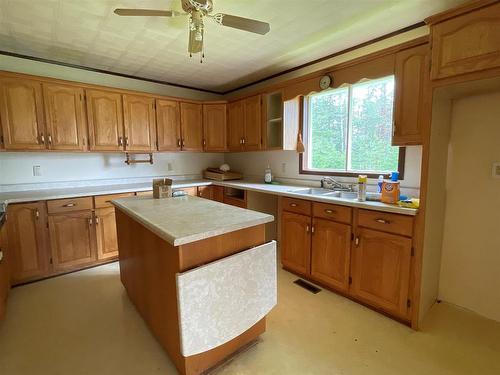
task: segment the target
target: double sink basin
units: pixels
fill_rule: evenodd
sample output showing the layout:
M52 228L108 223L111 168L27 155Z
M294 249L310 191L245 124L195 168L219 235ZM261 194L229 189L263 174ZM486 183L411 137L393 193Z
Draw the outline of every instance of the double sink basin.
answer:
M302 189L297 189L287 191L291 193L307 195L314 196L331 197L347 199L357 199L357 192L347 191L343 191L333 190L321 188L304 188Z

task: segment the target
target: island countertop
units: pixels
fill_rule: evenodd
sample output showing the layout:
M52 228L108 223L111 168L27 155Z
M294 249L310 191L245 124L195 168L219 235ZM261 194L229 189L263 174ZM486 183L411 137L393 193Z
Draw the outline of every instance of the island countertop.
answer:
M113 200L111 203L163 239L174 246L178 246L254 226L274 221L274 216L217 202L201 198L190 196L156 199L146 196L141 197L130 197Z

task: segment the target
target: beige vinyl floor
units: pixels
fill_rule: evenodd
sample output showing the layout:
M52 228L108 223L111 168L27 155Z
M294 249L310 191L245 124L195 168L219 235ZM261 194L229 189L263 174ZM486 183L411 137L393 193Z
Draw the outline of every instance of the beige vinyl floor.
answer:
M386 375L397 374L473 374L490 375L500 374L500 324L443 303L435 306L424 323L421 331L417 332L349 300L324 290L315 295L293 284L296 277L285 271L279 271L279 305L269 314L267 331L258 343L213 372L215 374L382 374ZM0 375L43 375L118 374L123 375L176 374L175 369L162 349L152 336L129 300L119 280L119 268L117 262L83 271L15 288L11 291L6 319L0 327Z

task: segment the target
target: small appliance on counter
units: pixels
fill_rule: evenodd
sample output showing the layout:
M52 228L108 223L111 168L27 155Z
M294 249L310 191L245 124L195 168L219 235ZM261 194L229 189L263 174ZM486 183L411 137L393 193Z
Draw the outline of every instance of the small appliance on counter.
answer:
M224 164L217 168L207 168L203 173L203 177L207 179L215 180L219 181L230 180L235 180L244 178L242 174L234 171L230 171L229 165Z

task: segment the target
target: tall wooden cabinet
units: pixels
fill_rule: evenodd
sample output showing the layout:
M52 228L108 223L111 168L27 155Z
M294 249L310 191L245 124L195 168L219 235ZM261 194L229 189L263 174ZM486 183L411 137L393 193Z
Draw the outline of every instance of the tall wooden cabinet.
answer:
M226 111L226 104L203 104L203 124L204 138L203 142L205 151L225 151L227 148Z
M49 270L49 261L46 229L47 223L47 215L45 202L37 202L35 203L17 204L8 206L7 229L9 251L11 255L11 276L13 283L19 282L41 277L47 274Z
M46 134L45 136L48 149L64 151L83 151L87 149L87 125L86 114L84 104L84 89L75 86L56 84L49 84L43 83L43 92L45 108L46 128Z
M419 46L401 51L396 53L395 72L395 92L394 115L392 144L401 146L410 145L422 144L422 133L426 116L426 111L431 109L425 106L429 103L426 101L429 65L429 46L427 43Z
M148 152L156 150L156 122L154 104L154 98L128 94L123 96L124 135L124 142L125 150L130 151L146 151Z
M156 102L157 136L158 140L158 151L181 151L181 132L180 109L180 104L178 101L170 100L163 100L157 99Z
M203 125L202 104L181 102L180 106L181 124L181 145L183 151L203 151Z
M123 108L122 99L121 94L115 92L100 90L86 90L86 97L88 120L90 150L97 151L122 151L124 147Z
M7 150L38 150L45 149L45 123L43 110L42 87L40 82L34 80L2 77L0 80L0 114L3 132L4 146Z
M351 293L358 298L374 306L399 317L406 318L408 310L408 299L412 242L410 238L364 228L359 228L352 257L352 280Z

